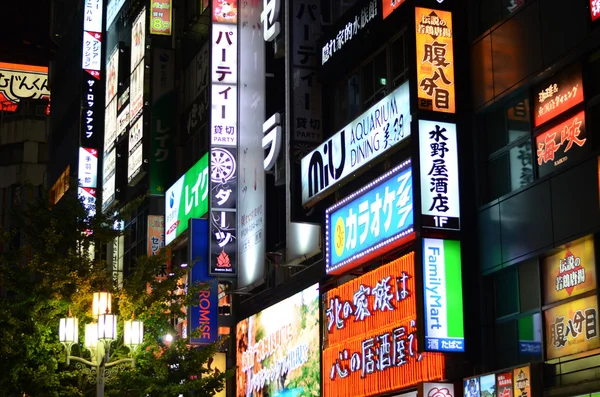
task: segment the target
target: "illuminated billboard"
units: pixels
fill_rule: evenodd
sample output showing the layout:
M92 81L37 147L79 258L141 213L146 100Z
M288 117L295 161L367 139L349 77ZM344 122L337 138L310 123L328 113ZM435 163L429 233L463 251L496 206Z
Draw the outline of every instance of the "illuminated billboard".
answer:
M426 351L453 352L464 352L464 336L461 261L460 241L423 238L423 276L425 333Z
M254 395L292 395L299 396L320 395L320 380L321 376L319 330L319 292L318 283L238 323L236 330L237 362L236 397L243 397Z
M546 332L546 359L548 360L595 349L600 347L600 339L598 335L598 304L597 295L580 299L556 306L544 312Z
M133 71L143 59L145 54L145 50L146 26L146 9L144 8L136 18L132 26L131 35L131 55L130 72L134 72Z
M326 326L324 330L323 369L323 397L353 397L357 395L370 396L386 393L416 385L421 382L435 381L445 379L445 361L443 353L426 353L417 347L417 331L416 292L414 252L404 256L328 291L324 301Z
M188 228L188 220L192 218L200 218L206 214L208 210L208 185L209 179L208 154L206 154L167 190L165 198L165 244L167 245Z
M419 109L450 113L455 113L455 99L452 13L445 11L416 7L415 12L417 63L418 105Z
M580 103L584 101L584 94L581 70L580 64L573 64L566 69L558 73L535 88L533 97L534 119L534 127L539 126L549 120Z
M330 274L339 274L363 263L376 256L388 251L411 238L413 230L413 201L412 180L410 160L407 160L358 191L340 201L335 205L326 210L326 271Z
M33 99L50 98L50 93L48 86L48 68L46 67L18 64L6 63L0 62L0 110L13 112L16 111L18 103L23 99Z
M81 187L91 188L95 188L97 186L98 168L98 149L79 147L79 162L78 173L79 183Z
M150 7L150 34L171 36L172 31L172 0L152 0Z
M410 105L409 82L405 83L374 105L361 115L306 156L301 161L302 199L302 204L305 205L316 200L318 196L324 197L324 193L343 180L387 152L404 140L410 135Z
M556 302L565 299L582 294L596 289L596 278L594 241L593 236L588 236L578 240L568 243L560 247L560 251L542 259L542 272L544 280L544 288L543 295L545 304Z

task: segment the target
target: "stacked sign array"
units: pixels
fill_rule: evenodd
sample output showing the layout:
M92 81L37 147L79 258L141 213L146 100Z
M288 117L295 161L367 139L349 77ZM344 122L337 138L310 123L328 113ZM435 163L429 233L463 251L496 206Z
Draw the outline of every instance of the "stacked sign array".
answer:
M102 212L106 211L111 204L115 201L116 183L116 149L115 145L117 138L118 131L117 118L117 107L118 76L120 52L119 46L116 46L109 57L106 66L106 76L105 103L106 107L105 112L104 145L102 183Z
M145 73L145 65L144 58L145 54L146 22L146 10L144 8L137 17L132 26L131 36L130 93L130 103L129 107L130 125L128 144L128 153L127 180L129 185L133 186L140 180L143 175L143 170L144 156L143 150L144 144L144 120L143 113L144 101Z
M445 373L445 364L443 355L439 353L421 353L417 346L417 332L414 253L409 254L327 292L325 305L327 328L323 353L324 389L324 396L353 396L360 395L369 396L417 385L419 382L444 379Z
M238 167L237 145L238 141L238 111L237 107L238 87L238 11L235 4L221 3L213 1L212 18L211 80L210 163L210 195L210 221L211 249L210 274L235 275L237 271L237 215Z
M465 397L486 397L490 396L509 397L529 397L536 394L531 393L535 388L532 379L532 368L528 365L505 370L495 373L474 377L464 379L463 384Z
M97 191L98 139L102 126L100 122L102 118L101 78L102 28L103 2L99 0L85 0L84 5L83 38L82 58L83 80L81 104L80 129L80 143L78 176L80 183L78 194L86 203L90 215L95 213Z

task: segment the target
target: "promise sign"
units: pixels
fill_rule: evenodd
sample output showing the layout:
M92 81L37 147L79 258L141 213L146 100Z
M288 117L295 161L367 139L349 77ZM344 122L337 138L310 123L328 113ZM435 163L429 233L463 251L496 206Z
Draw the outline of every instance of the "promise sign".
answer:
M425 324L425 350L429 351L452 352L464 352L464 336L462 290L461 263L460 241L423 238L423 265Z

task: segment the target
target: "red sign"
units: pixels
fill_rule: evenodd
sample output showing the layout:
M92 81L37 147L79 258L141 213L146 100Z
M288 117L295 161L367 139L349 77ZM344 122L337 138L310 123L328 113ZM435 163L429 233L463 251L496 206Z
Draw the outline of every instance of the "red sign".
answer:
M384 19L388 16L403 3L404 3L405 0L398 0L394 1L386 0L382 0L382 4L383 18Z
M591 18L592 22L596 21L600 16L600 0L590 0L590 8Z
M585 112L581 111L576 115L565 121L543 132L536 137L536 148L539 176L541 177L553 171L555 167L567 162L571 158L576 158L581 156L583 152L582 148L587 141L585 127Z
M575 64L552 77L537 87L534 91L534 126L537 127L549 120L580 103L584 101L584 96L580 64Z
M497 397L513 397L513 389L512 372L507 372L503 373L499 373L496 377L497 387Z

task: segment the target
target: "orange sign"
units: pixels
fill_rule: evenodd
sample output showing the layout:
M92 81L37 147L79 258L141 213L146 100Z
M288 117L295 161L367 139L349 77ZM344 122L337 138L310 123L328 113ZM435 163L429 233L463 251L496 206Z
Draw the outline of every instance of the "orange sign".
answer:
M420 353L417 348L416 333L416 302L414 272L414 252L407 255L327 292L326 297L327 336L322 356L323 370L323 397L342 396L370 396L413 386L421 382L441 380L445 378L445 368L444 355L440 353Z
M383 19L384 19L388 16L396 9L402 4L403 4L405 0L389 1L391 0L382 0Z
M536 127L580 103L584 101L584 94L580 64L574 64L546 81L534 89L534 96L533 100L534 106L534 125Z
M148 256L156 256L165 245L165 234L164 217L162 216L148 215L148 224L147 253ZM170 259L161 266L156 275L156 280L163 280L167 278L171 269L171 263Z
M529 366L526 366L513 369L514 396L515 397L531 397L531 375Z
M450 113L455 113L455 94L454 77L452 16L451 12L415 7L417 66L418 96L419 109Z
M17 106L21 99L33 99L50 98L50 93L48 86L48 68L46 67L19 64L5 63L0 62L0 111L16 112Z
M564 245L560 251L543 259L544 291L544 303L547 304L555 302L596 289L595 255L594 248L594 241L592 236L588 236Z
M172 32L172 0L151 0L150 21L150 34L171 36Z
M598 326L597 322L598 306L597 296L593 296L584 298L554 307L545 311L546 341L546 358L547 360L587 351L600 347L600 339L598 335Z

